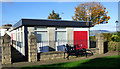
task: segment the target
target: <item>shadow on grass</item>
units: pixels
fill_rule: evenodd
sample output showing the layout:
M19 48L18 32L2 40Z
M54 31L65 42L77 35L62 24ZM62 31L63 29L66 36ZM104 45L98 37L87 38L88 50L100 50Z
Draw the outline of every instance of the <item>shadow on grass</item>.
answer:
M107 68L112 69L118 69L119 67L120 62L119 64L120 60L120 57L114 56L116 57L109 57L97 58L93 59L83 60L71 62L62 63L56 64L45 65L33 66L24 67L21 69L43 69L47 68L58 69L79 69L77 68L81 69L80 68L86 69L90 68L88 69L100 69L104 68L109 69Z
M120 59L116 58L95 58L97 59L93 59L88 61L81 64L77 64L79 65L76 67L72 67L75 68L81 68L88 69L86 68L93 69L103 69L101 68L110 69L119 69L120 62L119 64Z

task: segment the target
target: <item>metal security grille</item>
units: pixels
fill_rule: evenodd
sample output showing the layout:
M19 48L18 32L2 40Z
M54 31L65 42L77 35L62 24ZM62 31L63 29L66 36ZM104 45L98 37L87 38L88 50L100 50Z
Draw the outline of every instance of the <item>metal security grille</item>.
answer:
M41 41L37 42L37 51L40 52L48 52L49 50L49 48L48 41Z
M56 41L50 41L51 42L48 41L41 41L37 42L37 49L39 54L39 52L43 52L56 51L64 51L65 49L66 44L68 44L72 47L74 47L76 45L77 46L76 49L86 48L87 46L86 42L88 42L88 40L75 40L77 41L70 40L66 41L68 40L60 40ZM50 42L54 43L53 42L56 44L54 46L56 47L52 47L56 49L54 50L50 50L51 45L50 47L49 44Z
M37 48L38 52L49 52L49 50L51 46L49 46L49 43L52 42L53 43L54 42L56 44L54 46L56 47L52 47L56 49L54 50L50 50L53 51L64 51L64 47L67 43L67 41L63 40L61 41L60 39L59 41L49 41L51 42L45 41L41 41L37 42Z
M90 40L90 48L96 48L96 40Z

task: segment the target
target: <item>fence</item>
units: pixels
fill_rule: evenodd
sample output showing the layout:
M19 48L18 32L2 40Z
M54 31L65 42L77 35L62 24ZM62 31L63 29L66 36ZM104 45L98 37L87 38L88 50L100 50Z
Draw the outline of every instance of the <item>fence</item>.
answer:
M43 52L56 51L64 51L66 43L67 44L68 44L72 47L74 47L74 45L77 45L77 48L75 49L81 49L81 47L85 48L89 48L88 47L89 42L88 44L89 41L87 40L73 40L75 41L71 40L58 40L56 41L41 41L37 42L37 51L38 53ZM49 46L50 43L54 43L54 46ZM91 47L91 46L90 45L90 47Z
M49 56L49 58L54 57L57 55L57 57L61 57L63 54L63 50L65 49L65 45L68 44L73 47L73 46L77 45L76 49L77 48L78 49L83 48L87 48L90 41L90 46L89 46L91 49L91 46L94 47L98 48L98 50L94 49L92 50L96 50L96 53L99 54L103 54L104 52L104 37L100 34L96 36L96 44L94 40L93 44L92 41L84 40L65 40L49 41L45 41L37 42L37 38L32 32L31 34L28 38L28 49L24 52L28 54L26 57L28 57L28 61L31 62L36 62L38 57L37 56L39 56L41 60L42 57L44 59L46 57L47 59L48 57ZM11 63L11 51L10 47L11 49L10 42L11 44L10 36L6 34L6 36L5 34L3 39L2 37L2 43L1 41L2 45L2 53L5 53L3 54L2 55L2 60L5 60L3 61L5 62L2 61L2 64L6 64ZM15 41L13 41L13 45L22 45L22 43ZM49 49L53 48L53 50L51 50ZM41 53L39 52L41 52L45 52L43 53ZM39 54L40 53L40 54L41 55L37 55ZM47 55L48 55L47 57L45 56ZM19 49L18 51L20 52ZM53 51L51 52L48 51ZM52 57L51 55L52 53ZM8 49L10 50L7 50Z
M57 41L43 41L37 42L37 48L38 52L43 52L56 51L64 51L64 47L67 43L68 42L64 40L61 40ZM54 43L56 45L52 46L49 46L50 43Z
M48 41L41 41L37 42L37 51L40 52L48 52L49 50L49 46Z
M96 40L90 40L90 48L96 48Z

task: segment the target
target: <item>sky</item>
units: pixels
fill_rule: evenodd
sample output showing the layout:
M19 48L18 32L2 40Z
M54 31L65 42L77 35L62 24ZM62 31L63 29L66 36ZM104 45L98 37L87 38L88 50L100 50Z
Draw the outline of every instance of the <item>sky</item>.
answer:
M74 16L75 11L74 7L76 7L83 2L3 2L2 5L2 25L7 24L8 24L8 23L13 25L18 22L21 18L36 19L47 19L47 18L50 12L51 13L53 9L55 12L60 14L60 17L62 17L62 20L72 20L72 16ZM116 27L114 26L116 26L115 21L118 20L118 2L101 2L101 3L105 8L106 6L106 11L108 11L108 16L112 17L111 18L108 22L108 24L104 24L96 25L96 26L91 28L91 30L101 30L116 31Z
M82 1L86 2L90 1L88 2L94 2L92 1L97 2L116 2L120 1L120 0L0 0L3 2L29 2L27 1L32 2L84 2Z

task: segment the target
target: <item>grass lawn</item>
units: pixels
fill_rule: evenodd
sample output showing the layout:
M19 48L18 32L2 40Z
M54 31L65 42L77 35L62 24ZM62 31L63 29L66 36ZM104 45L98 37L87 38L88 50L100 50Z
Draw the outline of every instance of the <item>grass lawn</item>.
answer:
M107 68L111 69L115 68L113 69L118 69L119 67L120 57L118 56L107 56L105 57L104 57L92 59L81 60L72 62L68 62L55 64L43 65L34 66L30 66L22 67L22 69L44 69L48 68L57 69L75 69L73 68L78 69L79 68L80 69L81 68L86 69L90 68L88 69L100 69L104 68L109 69Z

